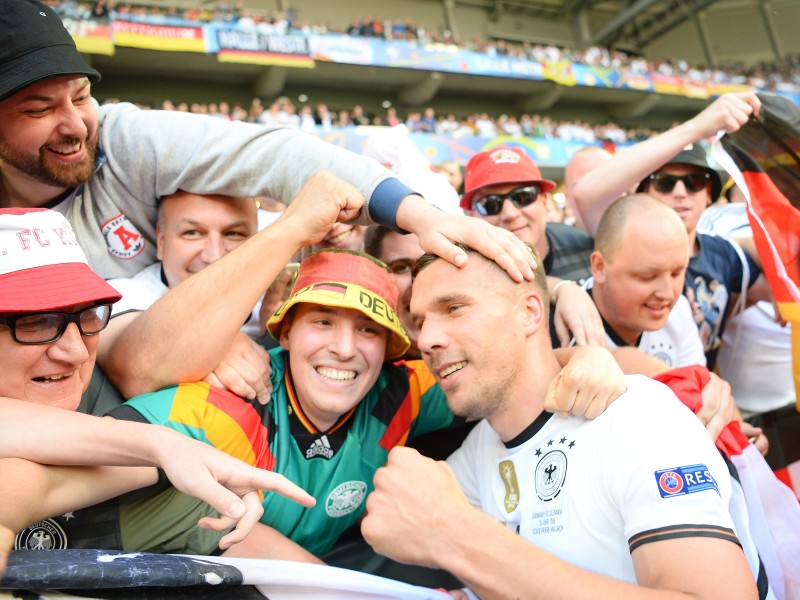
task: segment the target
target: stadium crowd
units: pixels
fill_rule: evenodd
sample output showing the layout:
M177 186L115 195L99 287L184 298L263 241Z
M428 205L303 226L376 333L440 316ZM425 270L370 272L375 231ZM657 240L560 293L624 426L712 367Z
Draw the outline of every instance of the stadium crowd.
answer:
M0 392L0 572L26 551L76 548L286 560L342 567L450 591L453 597L600 597L794 598L800 590L800 507L797 495L773 474L800 460L796 439L800 431L787 330L775 322L771 290L737 188L709 166L704 145L719 131L734 135L767 109L796 123L800 109L788 100L744 92L722 95L692 118L613 154L591 145L570 157L563 187L570 220L553 203L557 186L522 149L502 145L475 152L463 170L436 169L397 127L375 130L358 155L308 135L288 98L270 105L140 108L125 102L94 103L90 89L102 75L85 63L56 13L38 0L6 0L0 6ZM611 138L624 134L532 117L518 134ZM442 121L431 108L404 121L411 131L441 131ZM480 136L512 125L480 115L465 121ZM236 8L221 4L209 13L234 16ZM373 122L354 107L345 118ZM99 0L91 11L112 10Z
M412 110L401 116L395 107L389 107L381 114L370 115L359 104L344 110L331 110L326 103L319 103L315 106L301 103L300 108L287 96L279 96L265 106L260 98L254 98L247 108L240 103L223 101L207 103L165 100L158 107L136 104L143 109L158 108L162 110L197 113L225 120L234 120L260 124L268 126L279 125L311 132L328 132L334 129L368 125L389 127L404 124L410 132L432 133L460 138L477 136L491 139L497 136L526 137L541 139L557 139L588 144L598 141L620 143L645 140L659 132L646 128L623 128L614 123L592 125L584 121L557 120L536 114L500 115L495 118L486 113L474 113L458 119L455 114L437 115L434 107L426 107L424 111ZM103 102L119 102L113 98Z
M713 68L690 64L679 56L650 59L597 45L581 50L528 42L515 42L503 40L459 40L441 24L425 27L410 17L355 16L350 23L310 22L290 8L286 13L246 11L242 2L219 1L211 7L156 6L143 3L121 3L114 0L96 0L90 3L73 0L48 0L47 4L64 16L76 19L89 18L114 18L158 24L213 23L229 24L246 29L256 29L266 34L337 34L393 40L403 40L419 44L439 44L482 53L492 56L510 56L540 62L568 61L617 70L632 75L644 76L653 73L686 77L693 82L711 82L751 86L760 90L796 92L800 89L800 56L790 54L772 62L747 65L742 63L720 64Z

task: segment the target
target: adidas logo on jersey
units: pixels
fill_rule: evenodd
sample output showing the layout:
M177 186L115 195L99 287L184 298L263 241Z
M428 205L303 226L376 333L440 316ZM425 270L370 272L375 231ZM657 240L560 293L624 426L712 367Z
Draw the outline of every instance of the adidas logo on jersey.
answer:
M315 440L306 451L306 458L309 459L321 456L326 459L330 459L334 453L330 445L327 435L323 435L323 436Z

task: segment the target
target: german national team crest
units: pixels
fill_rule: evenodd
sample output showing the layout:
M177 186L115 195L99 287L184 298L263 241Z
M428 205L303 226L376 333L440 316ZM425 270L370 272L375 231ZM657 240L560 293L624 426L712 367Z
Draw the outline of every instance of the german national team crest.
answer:
M535 471L535 487L537 495L541 500L546 502L551 500L558 496L565 482L567 471L567 458L565 453L560 450L552 450L544 455L537 464Z
M367 487L366 483L362 481L349 481L338 486L327 496L325 507L327 514L332 517L341 517L351 513L358 509L361 505L366 497Z
M14 550L62 550L67 548L67 537L63 528L55 521L51 519L47 519L33 524L23 530L16 536Z
M659 492L662 498L679 496L711 489L719 493L717 484L705 465L698 464L688 466L659 470L654 473Z
M123 259L129 259L134 257L141 253L144 248L145 240L134 224L130 221L124 213L120 214L107 221L103 224L101 229L107 245L108 252L115 257Z

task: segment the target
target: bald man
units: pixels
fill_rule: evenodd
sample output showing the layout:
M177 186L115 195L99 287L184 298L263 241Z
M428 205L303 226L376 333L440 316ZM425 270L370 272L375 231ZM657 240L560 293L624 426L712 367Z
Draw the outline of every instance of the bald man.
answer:
M631 346L658 358L672 367L707 363L689 301L682 295L685 273L689 258L689 247L686 229L677 213L665 204L645 193L621 197L611 205L601 219L595 241L595 251L591 254L592 279L586 285L603 319L607 344L611 347Z

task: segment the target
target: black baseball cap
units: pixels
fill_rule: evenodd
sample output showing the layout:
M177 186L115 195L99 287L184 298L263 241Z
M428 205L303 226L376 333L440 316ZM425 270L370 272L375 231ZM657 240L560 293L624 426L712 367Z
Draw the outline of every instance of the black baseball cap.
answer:
M702 145L695 143L687 146L680 152L665 163L661 168L668 165L679 164L700 167L710 174L712 184L711 197L712 202L716 201L720 194L722 186L719 173L714 169L709 166L706 157L706 152ZM648 185L648 177L640 182L636 192L643 193Z
M54 76L74 74L86 75L92 83L99 81L101 75L85 63L77 50L74 40L53 9L35 0L1 0L0 5L0 100L7 98L20 90L37 82Z

